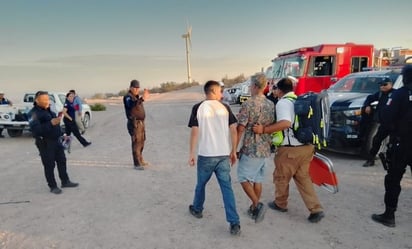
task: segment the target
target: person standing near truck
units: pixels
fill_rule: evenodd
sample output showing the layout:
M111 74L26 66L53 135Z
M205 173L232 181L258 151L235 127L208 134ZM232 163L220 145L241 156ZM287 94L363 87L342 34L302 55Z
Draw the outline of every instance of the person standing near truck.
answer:
M374 122L382 123L382 109L386 104L388 100L391 96L393 91L393 85L392 81L388 78L382 80L379 84L380 90L377 92L367 97L363 105L362 109L367 116L364 118L368 120L373 119L373 123ZM375 165L375 158L381 146L382 141L389 135L389 130L384 125L380 125L376 134L373 138L372 145L371 149L370 149L367 161L363 165L363 167L369 167ZM375 102L378 101L378 103L375 110L371 105ZM367 125L369 128L371 126Z
M62 191L57 185L54 174L55 165L57 164L58 173L61 181L61 188L76 187L80 184L71 182L67 173L66 158L63 147L59 142L59 138L61 137L62 133L60 126L61 118L56 116L56 114L50 110L50 103L49 96L47 91L38 91L35 96L34 107L30 110L31 115L29 123L33 136L35 139L35 144L39 150L41 159L44 169L45 176L51 193L60 194Z
M75 109L75 121L79 130L81 134L83 134L85 133L85 129L82 118L82 103L83 105L81 98L77 95L75 89L74 91L73 89L69 91L69 93L73 93L74 95L73 105Z
M275 111L273 102L266 98L263 92L267 84L266 77L261 73L251 77L251 83L250 87L251 97L245 102L243 102L238 114L237 137L238 147L241 141L242 145L239 152L238 172L238 179L244 191L251 201L251 205L248 211L249 216L257 222L263 221L265 210L265 206L260 200L262 189L262 183L264 179L267 166L265 160L271 156L271 143L272 139L270 134L256 135L253 131L253 125L258 124L267 125L272 124L275 120Z
M91 145L91 142L89 142L81 135L75 120L77 118L76 109L74 106L74 95L72 92L68 92L66 96L66 101L65 101L62 113L63 113L63 119L65 126L65 130L67 135L70 136L73 131L74 136L78 139L78 141L85 147Z
M397 211L399 198L402 189L401 185L401 181L408 165L412 168L412 154L410 150L412 146L412 65L409 64L404 66L401 73L403 77L403 82L404 86L394 91L392 95L388 100L382 111L383 121L381 125L388 127L390 135L390 140L386 154L388 166L386 175L384 179L385 192L384 197L385 211L380 214L374 214L370 217L376 222L389 227L395 227L395 212Z
M4 93L1 89L0 92L0 105L7 105L12 106L12 102L6 98L4 97ZM3 128L0 128L0 138L3 138L4 136L3 134L2 136Z

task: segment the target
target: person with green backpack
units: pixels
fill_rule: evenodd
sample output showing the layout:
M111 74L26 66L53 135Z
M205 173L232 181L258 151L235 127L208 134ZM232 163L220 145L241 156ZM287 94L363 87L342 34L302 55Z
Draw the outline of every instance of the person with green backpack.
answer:
M293 81L289 78L283 78L277 84L279 101L276 105L276 116L277 122L266 126L259 124L254 125L253 131L258 134L273 134L271 133L282 131L284 137L277 149L274 159L275 167L273 174L273 179L275 186L275 199L268 204L270 208L280 212L287 212L288 199L289 195L289 182L293 178L300 194L310 214L308 218L309 222L314 223L319 222L324 216L323 208L318 198L309 174L309 166L315 152L315 146L311 143L302 143L296 137L292 127L295 119L295 103L289 99L296 98L293 88Z

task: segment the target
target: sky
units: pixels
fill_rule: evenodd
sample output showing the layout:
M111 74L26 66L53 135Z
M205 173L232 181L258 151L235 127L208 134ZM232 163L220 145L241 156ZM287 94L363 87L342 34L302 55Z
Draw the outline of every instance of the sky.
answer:
M377 48L403 47L412 49L412 1L408 0L333 0L290 0L286 1L270 0L206 0L24 0L0 0L0 89L12 99L18 99L25 92L41 90L60 91L75 89L82 97L99 93L116 93L127 88L131 79L139 79L143 88L152 88L166 82L187 82L185 41L182 36L187 30L188 25L192 26L191 69L192 79L202 84L208 80L220 80L224 77L232 78L242 74L248 76L269 66L278 53L305 46L312 46L324 43L344 43L348 42L372 44Z

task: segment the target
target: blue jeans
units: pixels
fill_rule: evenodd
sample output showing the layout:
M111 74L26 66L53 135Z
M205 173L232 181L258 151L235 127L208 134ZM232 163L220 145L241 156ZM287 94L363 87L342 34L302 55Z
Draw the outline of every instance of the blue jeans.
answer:
M239 224L239 217L236 210L236 204L234 194L232 189L230 172L230 168L229 157L227 156L210 157L198 156L197 163L197 184L195 190L195 194L193 204L195 211L203 211L203 205L205 201L205 191L206 185L214 172L217 179L222 193L224 205L226 216L226 220L231 224Z

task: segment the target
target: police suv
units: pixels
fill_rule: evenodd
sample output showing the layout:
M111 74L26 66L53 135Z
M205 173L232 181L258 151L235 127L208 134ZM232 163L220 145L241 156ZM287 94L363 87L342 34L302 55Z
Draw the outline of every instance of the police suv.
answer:
M375 121L369 127L364 127L362 120L362 106L368 95L376 93L379 89L379 83L385 80L389 79L393 84L394 89L401 87L403 85L402 81L401 68L393 68L380 70L353 73L346 76L330 87L327 91L330 105L329 122L328 145L326 149L329 150L349 154L354 154L367 156L372 146L372 140L377 131L379 124ZM385 149L386 142L382 143L381 151ZM372 103L376 106L377 103Z

